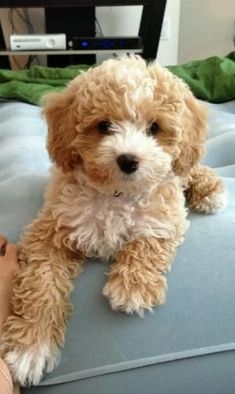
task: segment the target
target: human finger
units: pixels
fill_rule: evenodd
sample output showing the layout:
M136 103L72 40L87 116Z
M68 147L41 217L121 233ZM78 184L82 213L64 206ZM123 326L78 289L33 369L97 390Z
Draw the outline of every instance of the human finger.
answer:
M5 254L5 250L7 242L7 239L4 235L0 234L0 256L4 255Z

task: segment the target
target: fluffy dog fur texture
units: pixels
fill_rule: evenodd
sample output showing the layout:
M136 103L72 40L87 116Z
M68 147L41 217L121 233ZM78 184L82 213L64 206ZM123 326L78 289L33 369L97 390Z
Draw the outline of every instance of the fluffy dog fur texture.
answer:
M63 345L66 322L70 310L69 297L72 287L72 278L80 272L85 257L94 256L113 260L103 294L108 298L113 309L142 315L145 309L150 310L155 306L163 303L165 298L166 282L165 274L169 269L177 247L182 241L188 225L185 195L191 208L197 211L211 213L225 206L225 193L223 185L211 170L199 165L206 133L206 114L204 109L196 100L183 82L156 64L149 64L137 57L127 57L116 60L109 60L74 79L63 92L48 97L44 110L48 123L48 150L54 165L43 208L37 219L26 230L21 243L20 268L15 281L12 303L13 313L6 322L2 343L5 358L15 379L23 385L38 383L44 371L51 371L57 362L59 346ZM139 169L130 173L124 173L117 164L117 158L124 154L134 155Z

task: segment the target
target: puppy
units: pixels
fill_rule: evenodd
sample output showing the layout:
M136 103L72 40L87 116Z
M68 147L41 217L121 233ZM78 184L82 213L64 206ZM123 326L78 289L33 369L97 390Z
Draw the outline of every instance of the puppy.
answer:
M94 256L112 261L111 267L103 293L108 299L113 310L142 315L144 311L164 302L167 284L165 274L169 269L177 248L183 240L188 225L185 195L191 208L197 211L213 213L226 206L226 194L222 183L211 170L199 164L206 134L206 112L183 82L155 63L147 65L140 57L125 57L117 60L109 60L74 79L62 93L53 94L47 98L44 111L48 124L48 151L54 165L43 208L38 217L26 230L21 243L20 268L15 280L12 303L14 314L6 321L2 343L2 349L13 376L22 385L38 384L44 371L51 372L58 360L58 348L64 341L66 322L70 309L69 298L72 287L72 280L80 271L86 257Z

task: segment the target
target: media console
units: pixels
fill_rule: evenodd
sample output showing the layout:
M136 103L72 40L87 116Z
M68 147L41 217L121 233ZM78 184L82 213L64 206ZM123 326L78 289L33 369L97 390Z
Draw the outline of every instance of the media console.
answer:
M130 6L143 5L142 15L138 34L142 49L136 50L146 59L151 60L156 58L166 3L167 0L107 0L17 0L11 0L10 5L11 8L20 7L43 7L46 11L46 33L64 33L68 36L67 31L71 33L75 37L79 37L84 36L90 39L95 36L95 7L112 6ZM74 55L84 53L84 47L80 49L78 44L76 44L77 48L68 48L68 51L58 51L50 54L67 55L71 56L71 62L74 62ZM103 51L112 50L112 48L93 48L92 39L86 52L92 54L98 51ZM88 26L89 31L87 35L84 27L83 32L78 31L79 21L79 17L84 26ZM9 0L1 0L1 8L5 7L9 8ZM118 51L134 52L133 48L129 51L127 47L114 50L114 52ZM62 31L58 21L63 20L64 26ZM0 56L4 54L11 55L10 51L0 52ZM57 24L60 30L52 31ZM92 57L90 64L95 62ZM57 61L55 65L60 66ZM120 42L116 45L120 46Z

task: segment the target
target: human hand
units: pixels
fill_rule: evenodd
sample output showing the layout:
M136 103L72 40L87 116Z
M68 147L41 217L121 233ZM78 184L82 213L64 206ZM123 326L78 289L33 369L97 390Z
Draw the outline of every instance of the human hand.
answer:
M1 327L4 322L10 311L10 300L12 289L14 274L17 268L17 246L9 242L4 236L0 235L0 333L1 331Z

